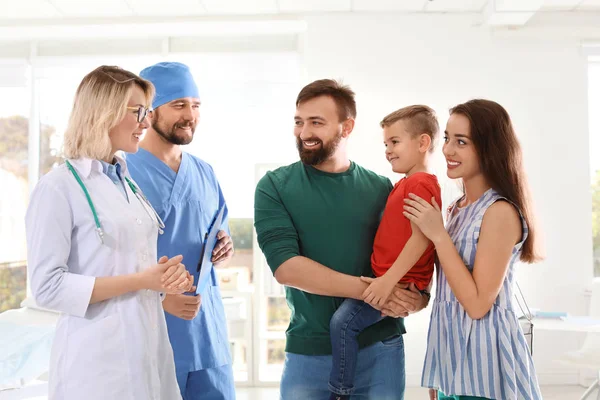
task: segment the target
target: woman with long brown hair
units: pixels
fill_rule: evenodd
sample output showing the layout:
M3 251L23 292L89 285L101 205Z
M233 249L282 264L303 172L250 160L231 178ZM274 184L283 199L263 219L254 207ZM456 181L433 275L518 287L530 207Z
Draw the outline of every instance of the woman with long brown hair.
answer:
M450 206L445 230L440 210L434 199L432 205L413 194L406 201L405 214L435 245L438 257L437 288L430 324L422 385L437 390L439 399L542 399L530 353L512 304L515 261L531 263L541 259L536 249L536 232L533 225L522 162L521 149L508 114L503 107L493 101L477 99L451 108L444 138L443 152L447 162L447 177L462 180L465 194Z

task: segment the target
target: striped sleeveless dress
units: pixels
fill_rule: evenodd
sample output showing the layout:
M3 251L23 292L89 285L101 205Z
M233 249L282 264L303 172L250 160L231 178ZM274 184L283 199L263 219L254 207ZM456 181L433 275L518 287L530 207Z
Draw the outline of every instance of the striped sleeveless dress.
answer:
M422 378L422 386L437 389L448 395L460 395L481 397L500 400L519 400L542 399L533 363L522 331L513 307L513 285L515 277L515 263L519 258L521 247L528 234L527 225L521 215L523 227L523 240L515 245L504 282L496 300L488 313L479 320L472 320L453 294L442 268L438 264L436 296L433 306L428 336L428 343ZM475 202L461 209L457 207L458 200L452 205L446 228L466 266L472 271L475 259L481 224L486 210L495 202L504 198L491 188Z

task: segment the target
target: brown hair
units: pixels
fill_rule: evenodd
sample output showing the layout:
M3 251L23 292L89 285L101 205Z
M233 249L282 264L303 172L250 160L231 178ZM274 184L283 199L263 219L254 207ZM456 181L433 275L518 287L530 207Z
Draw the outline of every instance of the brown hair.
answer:
M431 145L429 151L433 152L435 144L439 131L439 124L434 110L428 106L422 105L411 105L395 111L386 116L380 123L381 128L389 127L396 122L402 120L406 119L409 131L414 137L421 134L427 134L431 139Z
M346 85L331 79L324 79L320 80L317 80L305 86L298 95L296 102L296 106L297 106L306 101L322 96L328 96L332 98L337 106L339 121L342 122L350 118L356 118L356 110L355 93Z
M522 152L509 115L505 109L496 102L480 99L476 99L456 106L450 109L450 114L459 114L464 116L469 120L471 138L477 153L481 170L486 179L492 188L515 205L521 213L528 227L528 235L523 245L520 257L521 261L531 263L541 260L542 257L536 245L537 233L534 224L529 195L529 191L523 166Z

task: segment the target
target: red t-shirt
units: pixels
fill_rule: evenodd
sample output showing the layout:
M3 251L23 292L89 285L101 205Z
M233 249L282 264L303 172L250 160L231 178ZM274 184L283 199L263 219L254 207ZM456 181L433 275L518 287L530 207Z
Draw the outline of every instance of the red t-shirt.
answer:
M395 185L388 198L382 218L375 237L371 259L372 269L376 277L383 276L396 260L412 233L410 222L403 214L404 200L411 192L429 202L433 196L441 208L441 190L437 179L435 175L422 172L417 172L408 177L402 179ZM426 289L431 281L434 269L435 250L433 244L430 244L416 264L407 272L400 282L407 283L413 282L421 290Z

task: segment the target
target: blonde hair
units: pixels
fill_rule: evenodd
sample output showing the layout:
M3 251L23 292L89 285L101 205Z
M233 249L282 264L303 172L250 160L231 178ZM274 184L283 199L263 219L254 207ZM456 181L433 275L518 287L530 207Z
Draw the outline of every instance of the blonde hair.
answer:
M142 89L145 95L147 104L151 104L155 90L151 82L143 79L131 72L115 66L100 66L85 76L77 89L72 110L64 137L64 156L73 159L82 157L101 160L109 157L112 151L112 147L108 132L124 119L127 110L128 103L135 84Z

